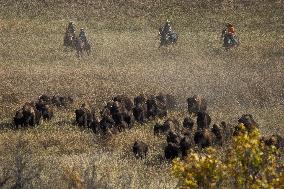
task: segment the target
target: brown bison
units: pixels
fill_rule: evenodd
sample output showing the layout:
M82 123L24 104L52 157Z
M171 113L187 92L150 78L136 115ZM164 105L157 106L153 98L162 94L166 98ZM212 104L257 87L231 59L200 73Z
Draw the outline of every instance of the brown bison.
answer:
M179 122L175 119L170 119L170 118L166 120L163 125L162 125L158 123L157 122L155 126L154 127L154 133L155 135L160 134L168 134L168 132L173 131L178 131L179 129Z
M188 106L188 110L189 114L197 114L199 112L205 112L207 109L207 103L205 99L198 95L194 95L194 96L187 99Z
M194 141L197 146L201 148L205 148L213 145L214 138L213 137L211 132L207 129L202 129L204 130L199 130L195 133L194 137Z
M224 121L223 120L220 124L222 131L222 133L224 141L226 141L230 139L233 135L234 130L232 125L228 123L227 123Z
M239 118L238 122L241 123L243 123L246 129L249 133L253 131L256 128L258 128L258 125L254 120L251 114L245 114L240 117L242 118Z
M35 108L34 103L26 103L21 109L17 111L14 117L14 124L16 128L31 126L39 125L42 117L41 112L40 112Z
M146 122L146 116L147 110L145 105L143 104L136 104L134 108L133 109L133 115L135 119L138 123L142 123L141 124Z
M180 140L180 136L175 132L171 130L170 130L167 135L167 143L172 143L179 144L181 139Z
M276 147L278 149L284 149L284 138L281 136L277 134L273 134L272 136L268 137L263 137L262 140L263 141L265 145L269 146L273 146L272 145Z
M185 117L187 118L184 118L183 125L183 127L189 130L190 131L192 131L194 124L194 120L189 117Z
M35 105L36 109L41 113L43 120L52 120L50 119L54 116L53 112L53 110L47 103L49 102L42 100L44 99L39 99L39 100Z
M44 103L44 104L48 105L52 105L58 107L66 107L73 103L74 100L73 97L69 96L61 96L59 95L49 96L45 94L44 94L39 97L38 102Z
M141 141L135 141L135 142L132 149L134 154L136 158L140 158L142 159L146 157L148 152L149 148L147 144Z
M180 135L173 131L170 131L167 136L167 145L164 151L166 160L167 159L172 159L178 157L183 157L187 156L189 150L193 147L194 147L194 142L193 138L191 134Z
M209 128L209 127L211 123L211 117L205 112L198 112L197 115L197 130L208 128Z
M211 130L211 131L215 136L216 140L213 142L217 145L218 145L222 146L223 142L222 130L218 125L214 124Z
M79 109L75 110L75 117L76 115L75 121L78 126L86 127L90 127L92 122L93 122L93 117L94 117L90 110L86 107L86 104L82 104L82 105Z
M102 110L101 112L101 116L102 118L99 123L100 127L100 129L104 135L108 133L112 133L112 130L114 130L115 122L112 117L109 109L108 108L104 108L103 112Z
M134 98L134 105L138 105L139 104L144 105L146 103L146 99L144 95L142 94L140 94L140 95Z
M170 159L171 160L177 157L182 157L182 153L180 149L180 145L178 143L174 143L170 142L165 148L164 151L164 155L166 159Z
M74 102L74 101L73 97L69 96L62 96L57 95L53 96L51 100L52 104L56 106L57 107L67 107Z
M123 122L127 123L127 128L132 128L132 127L134 123L134 118L132 112L133 111L128 111L125 106L121 103L117 101L114 101L114 102L110 109L110 113L115 123L119 125Z
M170 129L170 128L169 126L165 127L163 124L157 123L154 125L154 135L163 134L167 133Z
M118 95L114 97L113 100L114 102L118 102L122 104L121 105L125 107L127 111L132 111L132 110L134 106L134 105L131 99L128 97L124 95Z
M156 96L152 96L146 101L147 109L147 118L151 118L160 117L160 118L168 116L167 115L166 99L161 96L155 97Z
M181 139L180 144L180 149L183 157L187 156L189 150L194 147L194 143L193 136L191 135L183 135L185 136Z
M90 125L90 129L95 133L99 133L100 129L100 123L97 117L95 116L94 115L93 120Z

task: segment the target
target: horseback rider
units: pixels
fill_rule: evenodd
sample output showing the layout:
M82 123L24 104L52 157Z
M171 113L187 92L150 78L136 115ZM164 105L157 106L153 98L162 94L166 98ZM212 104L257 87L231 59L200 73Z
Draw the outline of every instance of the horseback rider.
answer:
M171 21L167 20L163 28L162 34L163 33L166 35L170 35L172 32L172 28L170 24L170 22Z
M75 36L75 26L73 21L70 21L67 27L66 32L67 33L72 34L70 35Z
M172 33L172 28L169 20L167 20L164 26L159 29L159 33L162 41L166 41L170 36Z
M177 33L173 32L172 28L171 23L168 19L165 24L163 24L165 25L159 28L160 41L160 45L159 47L163 46L167 46L169 44L175 44L177 41L178 37Z
M83 42L87 42L86 34L84 28L81 28L80 30L79 37Z
M231 23L227 23L225 29L223 29L222 34L222 35L224 38L224 45L228 39L229 40L234 44L238 43L237 42L235 39L235 28Z

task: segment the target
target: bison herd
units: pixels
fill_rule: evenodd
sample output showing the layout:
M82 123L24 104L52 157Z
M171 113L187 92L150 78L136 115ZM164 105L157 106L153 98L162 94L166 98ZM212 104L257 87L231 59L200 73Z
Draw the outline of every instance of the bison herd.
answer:
M181 124L177 118L167 118L169 109L176 107L176 102L173 96L160 94L156 96L150 96L147 98L142 94L132 99L124 95L118 95L112 98L99 112L94 108L90 108L87 104L82 104L79 108L75 110L75 124L83 128L88 128L92 130L94 134L99 134L103 136L112 136L116 134L132 128L135 122L141 125L151 120L158 120L154 118L164 118L165 122L155 124L153 130L155 136L165 136L166 140L166 145L164 148L164 157L171 160L177 157L183 158L187 156L188 152L192 149L202 149L211 146L222 146L228 142L231 138L240 134L244 130L240 128L240 124L234 127L223 121L219 124L215 124L211 125L211 118L207 110L207 101L199 95L195 95L187 99L188 109L189 116L186 116ZM54 115L53 108L67 107L74 102L72 97L61 96L57 95L54 96L42 95L35 101L27 103L20 109L16 113L14 117L14 125L16 129L25 127L38 125L43 121L48 121L52 119ZM149 146L145 142L137 140L133 145L132 150L136 158L145 158L149 150ZM240 117L238 121L244 126L247 132L252 132L258 125L250 114L245 114ZM269 137L262 137L261 140L265 145L274 145L278 148L284 148L284 139L278 135L273 135Z
M53 106L60 107L65 107L69 105L69 104L74 102L72 97L65 97L57 95L51 97L46 95L43 95L39 97L37 101L27 102L22 108L17 111L14 117L14 124L15 128L25 127L38 125L40 124L42 120L50 120L53 116Z

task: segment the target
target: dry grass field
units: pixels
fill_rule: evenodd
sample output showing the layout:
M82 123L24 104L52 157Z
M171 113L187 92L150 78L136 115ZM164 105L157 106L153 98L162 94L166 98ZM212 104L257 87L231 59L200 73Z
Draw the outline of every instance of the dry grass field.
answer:
M163 148L166 143L165 138L153 136L153 127L155 120L146 125L137 125L132 129L107 139L93 135L91 131L80 129L72 125L75 109L84 102L98 110L115 95L124 94L133 97L142 93L147 95L163 93L174 95L178 102L178 107L169 114L181 120L186 113L186 98L196 94L204 96L208 101L209 111L214 123L218 123L223 120L235 124L240 116L245 113L251 113L259 124L263 135L278 133L284 136L284 22L284 1L234 1L230 2L209 0L203 1L140 1L136 0L100 1L82 1L40 0L12 1L6 2L0 1L0 168L0 180L11 177L3 188L10 188L19 177L23 188L92 188L132 188L175 188L176 181L171 174L170 163L163 160ZM16 110L28 101L35 100L42 94L72 95L76 102L68 109L56 109L54 119L39 126L25 130L11 130L9 125ZM63 48L63 36L69 20L75 21L77 28L84 27L92 47L91 55L77 59L74 50ZM156 29L168 18L172 21L174 30L179 33L179 40L176 46L158 49L159 41ZM221 29L228 20L236 25L237 33L241 41L240 46L227 52L222 48ZM136 139L145 140L150 146L150 155L144 160L137 160L132 156L131 146Z

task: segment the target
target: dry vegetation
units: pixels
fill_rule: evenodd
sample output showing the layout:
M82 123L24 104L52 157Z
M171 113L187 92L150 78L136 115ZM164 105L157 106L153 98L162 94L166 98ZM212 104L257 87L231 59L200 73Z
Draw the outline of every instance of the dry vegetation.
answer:
M251 113L260 125L261 130L264 135L276 133L284 135L284 100L284 64L284 24L283 1L236 1L232 2L212 0L202 1L155 1L151 0L143 1L128 0L108 1L76 1L46 0L10 1L0 3L0 127L0 181L0 185L4 178L13 177L6 182L6 187L10 188L15 182L21 183L24 188L88 188L95 183L98 188L174 188L177 182L170 173L170 165L162 159L162 149L165 145L165 139L161 137L154 137L152 129L154 122L144 126L138 125L133 129L107 140L92 135L91 131L78 129L72 125L74 109L84 101L100 109L106 101L117 94L125 94L132 97L141 93L156 94L160 92L172 94L177 98L179 105L174 115L185 115L186 97L199 93L208 100L210 114L214 122L227 121L235 124L238 117L244 113ZM8 128L16 109L28 101L35 99L43 93L48 94L71 95L75 97L75 104L67 110L55 110L56 119L32 129L15 131ZM63 48L63 36L68 20L74 20L78 28L85 27L93 49L90 56L77 59L73 51ZM180 34L178 46L158 49L157 29L167 17L172 20L174 29ZM240 47L226 53L221 47L220 31L227 20L235 23L241 43ZM131 146L136 139L145 140L150 146L150 154L145 160L139 161L132 157Z

